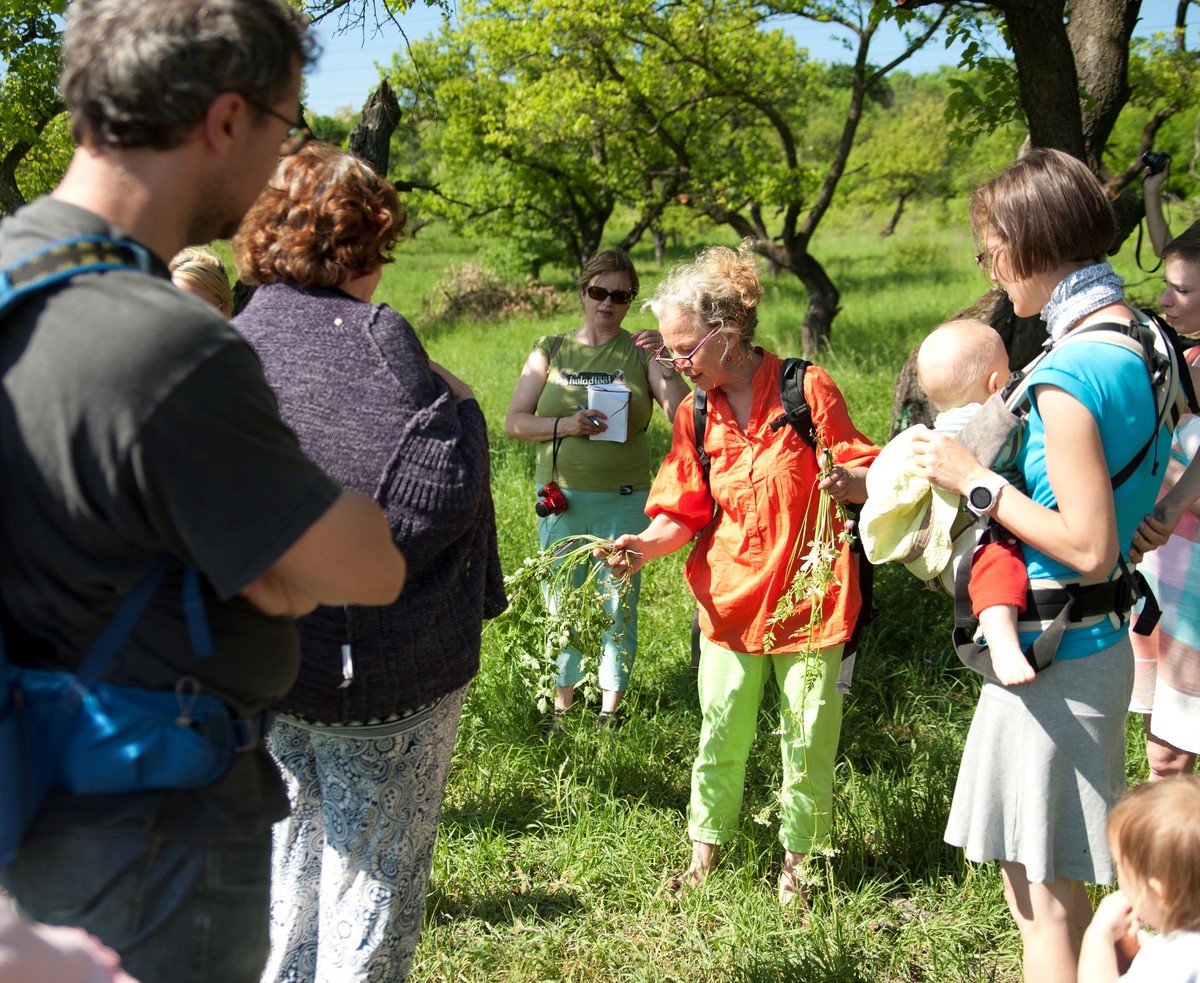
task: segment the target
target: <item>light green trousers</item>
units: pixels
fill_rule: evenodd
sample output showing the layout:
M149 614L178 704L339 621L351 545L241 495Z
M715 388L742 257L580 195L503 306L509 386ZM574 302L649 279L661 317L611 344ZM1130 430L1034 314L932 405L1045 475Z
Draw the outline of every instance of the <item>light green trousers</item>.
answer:
M750 655L729 651L702 637L698 685L702 719L698 750L693 769L688 833L693 840L717 845L728 841L736 832L743 795L747 759L756 731L758 711L767 680L773 673L780 691L780 736L783 782L779 795L780 841L786 850L805 853L828 844L831 830L834 767L841 725L843 696L835 691L843 645L807 654Z

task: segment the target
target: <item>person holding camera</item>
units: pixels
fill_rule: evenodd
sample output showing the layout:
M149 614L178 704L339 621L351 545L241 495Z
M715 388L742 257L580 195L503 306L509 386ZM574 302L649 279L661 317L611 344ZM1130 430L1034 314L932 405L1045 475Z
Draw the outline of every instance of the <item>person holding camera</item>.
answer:
M298 621L302 656L298 680L281 702L267 742L287 784L292 815L275 825L271 894L271 955L262 980L405 980L419 939L437 830L455 737L469 683L478 671L482 622L506 607L491 494L487 425L468 384L430 360L411 324L390 306L371 301L407 221L393 186L361 160L327 143L312 142L280 162L271 181L248 213L233 243L241 280L258 288L232 324L257 352L284 419L314 462L345 485L373 498L382 507L395 542L410 559L406 589L394 604L377 608L325 605Z
M621 326L640 285L630 257L617 248L593 255L577 280L584 323L572 333L540 337L525 363L507 411L504 430L508 437L537 443L536 485L539 538L542 549L566 537L587 534L611 539L642 517L650 482L650 454L647 432L655 400L673 421L677 407L690 390L677 371L649 358L646 350L662 343L657 331L626 332ZM619 725L618 708L629 681L637 647L637 602L641 579L635 578L627 598L627 613L612 599L613 627L605 636L599 671L602 700L599 726ZM558 654L552 734L561 729L566 711L573 705L575 686L583 679L582 652L568 644ZM597 386L615 390L618 398L609 402L611 413L589 408L589 390ZM624 440L612 440L610 430L624 433Z
M1164 248L1171 239L1170 230L1165 216L1162 199L1162 193L1170 171L1170 157L1168 153L1151 151L1143 153L1142 162L1146 170L1143 180L1144 204L1148 237L1156 257L1162 258Z

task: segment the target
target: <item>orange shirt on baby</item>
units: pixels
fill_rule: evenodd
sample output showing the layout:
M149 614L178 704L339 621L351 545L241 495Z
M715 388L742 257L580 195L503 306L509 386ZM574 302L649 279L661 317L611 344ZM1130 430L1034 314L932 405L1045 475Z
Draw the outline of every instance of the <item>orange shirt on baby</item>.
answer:
M672 445L655 479L645 511L652 518L663 513L700 534L686 565L686 577L700 607L700 628L708 639L723 647L747 654L763 654L768 623L813 540L817 510L819 467L816 454L787 423L773 431L770 424L784 413L779 394L780 358L766 351L754 378L751 414L744 432L736 423L725 395L717 388L708 393L708 422L704 446L711 458L709 481L705 481L696 446L692 397L686 397L675 418ZM805 373L804 388L819 440L845 468L868 466L880 451L852 423L843 396L825 370L811 365ZM848 642L861 605L855 557L848 544L841 544L833 568L834 582L824 596L812 644L817 649ZM812 601L804 600L774 629L770 652L791 653L807 650ZM843 529L835 517L835 534Z

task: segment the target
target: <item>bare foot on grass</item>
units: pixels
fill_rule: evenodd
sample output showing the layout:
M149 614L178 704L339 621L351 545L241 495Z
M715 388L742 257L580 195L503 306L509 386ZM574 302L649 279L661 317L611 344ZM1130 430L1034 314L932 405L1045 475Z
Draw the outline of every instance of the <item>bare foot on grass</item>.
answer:
M688 891L699 886L706 880L715 862L718 849L716 845L694 841L692 861L688 869L684 872L672 874L669 878L665 889L668 896L678 898Z

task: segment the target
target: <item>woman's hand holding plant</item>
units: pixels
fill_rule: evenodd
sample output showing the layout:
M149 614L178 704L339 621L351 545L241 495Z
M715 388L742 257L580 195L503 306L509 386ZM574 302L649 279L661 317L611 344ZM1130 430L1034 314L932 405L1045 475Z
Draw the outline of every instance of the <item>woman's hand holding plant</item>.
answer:
M626 534L619 537L606 547L596 549L594 556L605 559L608 566L617 576L626 577L638 572L644 565L647 558L644 545L638 535Z
M817 489L827 492L833 500L840 503L851 502L858 503L866 500L866 468L848 469L840 465L833 465L828 474L820 479Z

